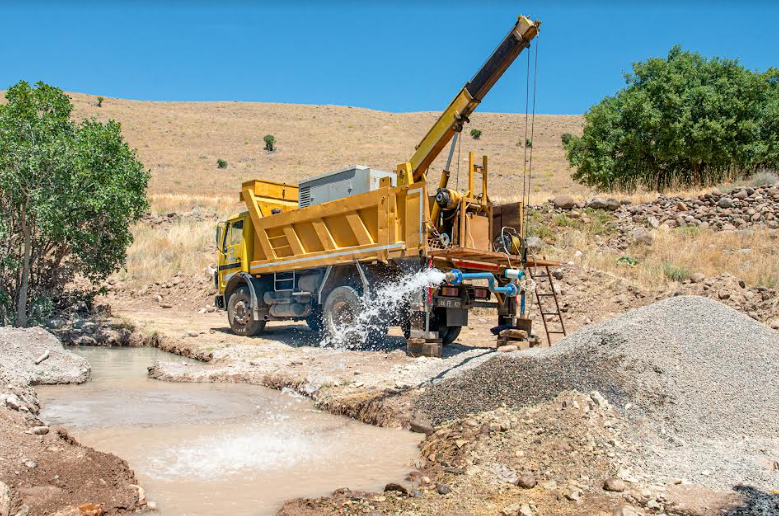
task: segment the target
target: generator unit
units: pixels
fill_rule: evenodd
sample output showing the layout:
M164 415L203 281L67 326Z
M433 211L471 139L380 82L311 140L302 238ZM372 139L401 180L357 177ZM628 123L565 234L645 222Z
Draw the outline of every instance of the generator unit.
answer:
M392 187L397 186L397 175L393 172L387 172L360 165L354 165L338 170L322 174L306 180L299 183L299 207L302 208L372 191L377 190L380 186L381 179L386 177L390 178Z

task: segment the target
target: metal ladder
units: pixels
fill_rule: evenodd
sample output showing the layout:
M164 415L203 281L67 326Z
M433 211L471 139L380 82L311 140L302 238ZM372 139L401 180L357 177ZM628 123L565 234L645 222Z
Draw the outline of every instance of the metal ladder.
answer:
M535 297L544 327L547 338L548 345L552 346L552 340L551 335L556 334L567 335L565 328L564 322L555 290L553 279L548 266L533 266L528 268L531 277L536 283L536 288ZM542 299L552 298L554 311L547 311ZM550 329L549 322L559 322L560 330ZM557 317L558 321L547 321L547 316L552 317ZM542 286L548 288L548 291L542 290ZM540 275L536 269L542 269ZM553 307L549 306L550 310Z

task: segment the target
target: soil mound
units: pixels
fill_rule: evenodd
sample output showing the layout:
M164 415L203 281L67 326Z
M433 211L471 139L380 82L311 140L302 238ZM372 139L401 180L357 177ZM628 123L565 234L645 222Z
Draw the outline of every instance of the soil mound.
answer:
M0 327L0 383L13 383L23 385L82 383L89 379L91 369L86 359L65 350L59 340L52 334L40 328L16 328Z

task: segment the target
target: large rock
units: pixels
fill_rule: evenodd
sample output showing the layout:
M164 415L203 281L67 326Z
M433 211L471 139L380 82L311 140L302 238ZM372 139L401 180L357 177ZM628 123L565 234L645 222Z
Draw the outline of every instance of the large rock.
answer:
M553 203L555 207L559 209L568 210L572 209L577 205L573 198L569 195L559 195L553 199Z
M616 199L612 198L605 199L601 197L597 196L587 201L586 206L595 209L601 209L609 211L613 211L617 210L620 206L620 202Z
M0 327L0 373L4 373L11 382L23 385L50 384L82 383L88 380L91 370L87 360L64 349L60 341L52 334L41 328L18 328ZM38 364L34 363L46 353L49 357Z

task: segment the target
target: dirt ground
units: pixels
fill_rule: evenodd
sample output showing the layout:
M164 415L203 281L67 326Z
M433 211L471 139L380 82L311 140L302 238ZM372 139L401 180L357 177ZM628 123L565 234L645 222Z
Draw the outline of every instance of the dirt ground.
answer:
M111 454L102 453L80 445L68 435L64 429L51 428L46 435L34 435L26 432L41 423L24 414L10 410L0 409L0 481L8 485L14 495L11 500L11 516L27 507L30 515L51 514L58 511L68 512L67 507L76 507L86 504L100 505L107 514L123 514L133 512L138 506L139 495L134 474L125 461Z

